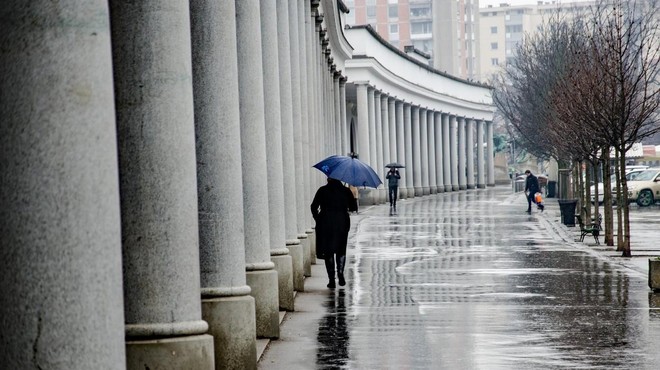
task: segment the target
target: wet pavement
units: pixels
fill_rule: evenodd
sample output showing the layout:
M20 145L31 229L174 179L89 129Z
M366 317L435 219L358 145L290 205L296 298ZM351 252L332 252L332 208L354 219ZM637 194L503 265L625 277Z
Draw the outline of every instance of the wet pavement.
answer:
M296 312L287 314L281 328L282 339L270 343L258 366L264 369L659 369L660 362L660 298L650 293L645 274L639 263L608 257L608 249L574 241L574 231L559 224L558 207L549 202L544 215L535 210L530 216L524 212L526 204L522 195L512 195L509 188L497 187L492 189L433 195L400 202L396 214L385 205L372 207L352 217L353 228L348 242L347 287L329 291L322 264L314 265L312 278L307 279L304 292L296 297Z

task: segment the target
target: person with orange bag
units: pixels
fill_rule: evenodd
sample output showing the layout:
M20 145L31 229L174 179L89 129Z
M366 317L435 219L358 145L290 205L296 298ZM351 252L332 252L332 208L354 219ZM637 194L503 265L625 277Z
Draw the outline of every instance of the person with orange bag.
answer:
M531 215L531 206L532 202L536 203L541 211L542 213L545 206L541 203L537 203L535 198L537 193L540 193L540 188L538 180L536 176L532 174L530 170L526 170L525 173L527 177L525 184L525 193L527 198L528 204L527 213Z

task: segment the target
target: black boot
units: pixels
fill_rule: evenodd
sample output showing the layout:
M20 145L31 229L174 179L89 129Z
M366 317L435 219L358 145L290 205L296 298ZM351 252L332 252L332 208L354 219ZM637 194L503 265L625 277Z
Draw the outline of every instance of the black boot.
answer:
M340 286L345 286L346 282L344 278L344 270L346 258L345 254L341 256L337 256L337 268L338 282Z
M325 259L325 261L326 271L328 276L329 282L327 285L328 288L333 289L336 287L335 282L335 270L334 255L331 255Z

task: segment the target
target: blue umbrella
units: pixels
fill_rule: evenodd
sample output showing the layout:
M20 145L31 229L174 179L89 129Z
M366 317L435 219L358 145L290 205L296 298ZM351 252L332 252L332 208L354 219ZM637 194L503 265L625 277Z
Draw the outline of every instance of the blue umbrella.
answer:
M330 178L336 179L354 186L363 186L377 188L382 182L374 170L368 165L355 158L337 155L334 155L326 158L313 166Z

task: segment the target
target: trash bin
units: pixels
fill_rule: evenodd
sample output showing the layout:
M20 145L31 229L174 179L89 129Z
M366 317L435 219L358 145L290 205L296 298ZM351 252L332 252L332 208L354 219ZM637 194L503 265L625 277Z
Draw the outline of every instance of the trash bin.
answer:
M575 211L577 203L577 199L558 199L558 201L560 208L561 219L563 224L567 226L575 226Z
M547 188L547 192L546 197L549 198L554 198L556 195L556 188L557 182L555 181L548 181Z

